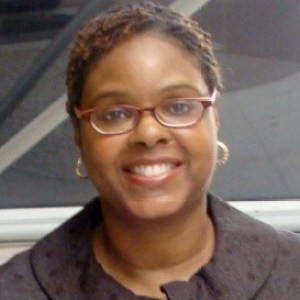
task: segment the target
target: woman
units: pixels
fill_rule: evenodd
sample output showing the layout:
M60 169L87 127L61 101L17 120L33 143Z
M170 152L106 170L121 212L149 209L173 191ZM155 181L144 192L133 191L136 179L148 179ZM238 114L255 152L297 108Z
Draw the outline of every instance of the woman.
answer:
M209 35L201 30L196 23L166 8L149 3L118 7L108 11L86 24L79 34L71 53L67 74L68 101L67 109L73 121L75 141L81 152L77 165L77 175L82 176L80 165L84 164L88 177L100 195L81 212L41 241L32 249L12 259L0 272L0 300L24 299L220 299L298 299L300 294L300 243L296 234L280 232L237 211L207 191L217 163L217 145L225 150L219 162L224 163L228 157L227 147L218 140L219 121L216 103L222 86L219 67L213 55Z

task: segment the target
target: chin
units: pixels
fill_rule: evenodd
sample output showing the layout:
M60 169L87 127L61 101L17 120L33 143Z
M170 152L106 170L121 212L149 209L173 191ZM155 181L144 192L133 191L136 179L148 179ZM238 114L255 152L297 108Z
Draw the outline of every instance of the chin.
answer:
M158 199L144 200L138 201L134 203L131 203L125 207L126 210L131 220L135 219L140 221L145 220L143 221L160 220L166 220L173 217L178 216L186 211L185 204L181 201L177 201L173 198L172 200L168 199Z

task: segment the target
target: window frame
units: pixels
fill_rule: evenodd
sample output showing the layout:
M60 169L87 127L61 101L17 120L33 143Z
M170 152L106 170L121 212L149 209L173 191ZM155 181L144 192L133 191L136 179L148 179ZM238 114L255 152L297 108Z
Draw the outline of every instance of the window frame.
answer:
M81 210L83 206L73 206L71 207L32 208L0 209L0 265L6 261L15 254L24 250L32 246L36 242L47 234L52 231ZM295 232L300 232L300 199L281 199L279 200L240 201L228 201L229 204L254 218L269 224L280 230L289 230Z

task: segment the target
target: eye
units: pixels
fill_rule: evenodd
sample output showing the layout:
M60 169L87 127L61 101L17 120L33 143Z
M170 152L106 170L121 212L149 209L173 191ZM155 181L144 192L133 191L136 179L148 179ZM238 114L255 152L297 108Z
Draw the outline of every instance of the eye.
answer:
M105 111L96 111L95 114L95 119L99 122L113 123L122 122L126 121L130 119L134 116L134 111L128 107L120 106L116 106L103 110Z
M165 104L163 108L166 113L173 115L182 115L189 114L194 108L193 102L192 101L184 100L171 100Z

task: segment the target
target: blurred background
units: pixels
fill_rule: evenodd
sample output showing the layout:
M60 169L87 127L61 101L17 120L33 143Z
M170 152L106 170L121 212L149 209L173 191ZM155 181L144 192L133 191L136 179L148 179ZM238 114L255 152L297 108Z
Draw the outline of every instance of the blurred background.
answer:
M221 118L220 140L227 144L231 152L230 161L224 166L218 167L212 187L213 191L228 200L254 200L299 199L300 193L300 16L300 0L227 0L167 1L153 1L172 6L197 20L201 26L212 34L216 54L223 68L224 84L220 108ZM127 1L47 0L0 0L0 173L0 208L48 207L81 205L90 200L96 193L88 181L80 180L74 174L73 167L79 153L73 143L71 124L64 110L65 96L65 70L70 46L76 32L83 22L115 3Z

